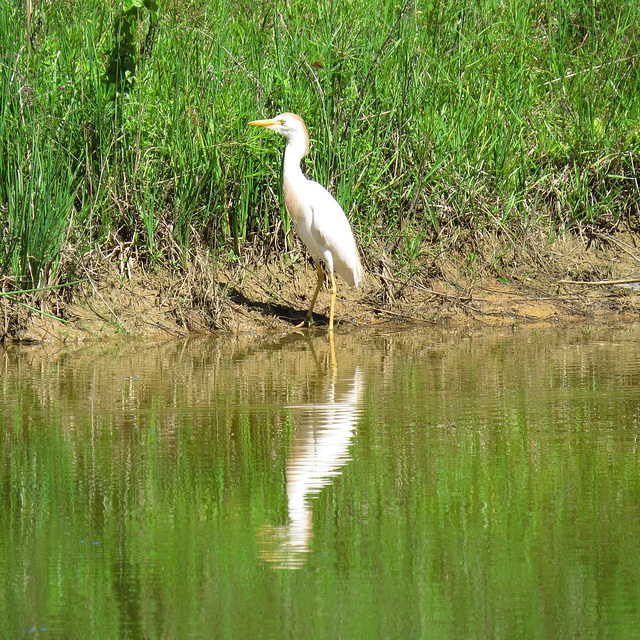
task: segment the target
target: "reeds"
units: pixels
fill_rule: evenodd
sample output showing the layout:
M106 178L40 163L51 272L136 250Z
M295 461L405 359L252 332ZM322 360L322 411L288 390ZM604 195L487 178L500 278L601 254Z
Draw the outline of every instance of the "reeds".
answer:
M288 220L278 195L281 143L246 129L249 120L287 110L299 112L309 124L313 147L306 166L307 173L332 189L347 211L365 248L373 242L390 245L407 260L416 259L424 242L436 243L459 230L503 227L515 235L538 224L554 234L580 223L608 230L624 220L637 227L640 72L640 0L625 2L479 0L474 2L341 3L329 0L312 3L170 2L33 2L33 14L7 0L0 0L0 225L1 233L0 270L22 287L54 285L62 276L56 271L63 244L80 254L116 240L135 243L140 260L180 262L179 252L208 245L216 261L240 252L245 241L253 239L277 248L287 247Z

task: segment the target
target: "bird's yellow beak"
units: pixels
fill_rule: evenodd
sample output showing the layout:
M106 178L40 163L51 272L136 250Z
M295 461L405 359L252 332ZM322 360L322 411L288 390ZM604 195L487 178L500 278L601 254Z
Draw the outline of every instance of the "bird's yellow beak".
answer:
M253 126L266 127L271 125L278 124L278 121L273 119L266 119L262 120L258 120L249 122L248 124Z

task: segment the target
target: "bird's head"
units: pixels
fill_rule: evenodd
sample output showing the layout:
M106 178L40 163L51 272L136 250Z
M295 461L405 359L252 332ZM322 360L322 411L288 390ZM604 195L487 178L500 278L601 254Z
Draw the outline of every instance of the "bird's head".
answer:
M290 144L304 144L304 153L308 152L309 144L309 138L307 129L305 124L301 117L292 113L282 113L270 119L258 120L249 122L250 125L268 128L277 133L284 136Z

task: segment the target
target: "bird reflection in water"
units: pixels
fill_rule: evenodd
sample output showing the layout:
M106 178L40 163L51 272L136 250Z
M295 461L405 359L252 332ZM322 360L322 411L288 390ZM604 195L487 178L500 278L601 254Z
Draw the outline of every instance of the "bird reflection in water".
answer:
M338 377L333 345L333 337L330 333L332 369L325 402L293 406L295 433L286 469L286 488L289 524L284 526L265 525L260 529L261 547L259 556L277 568L295 569L302 566L309 551L312 537L312 500L341 473L345 464L350 460L349 449L355 434L361 387L360 374L357 370L350 376Z

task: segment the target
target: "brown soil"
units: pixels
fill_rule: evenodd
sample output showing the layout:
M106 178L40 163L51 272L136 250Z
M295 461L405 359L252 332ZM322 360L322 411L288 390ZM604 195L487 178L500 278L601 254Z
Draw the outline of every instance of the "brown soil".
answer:
M411 267L394 265L384 254L369 261L364 288L351 288L338 279L337 331L388 324L411 326L437 324L452 327L548 327L630 323L640 321L640 292L632 283L606 284L613 281L632 280L638 276L640 258L630 237L587 247L582 238L566 236L535 254L512 246L496 246L484 264L469 265L463 254L436 257L424 255ZM88 275L87 281L64 294L26 302L60 319L53 319L0 297L1 334L8 340L39 341L71 341L111 338L124 335L157 338L204 332L264 334L292 331L303 318L315 285L315 271L299 250L269 261L248 255L243 264L236 263L214 273L209 262L201 257L192 260L186 275L165 269L145 270L128 263L125 269L103 264ZM314 319L319 328L327 323L329 293L323 289L316 304Z

